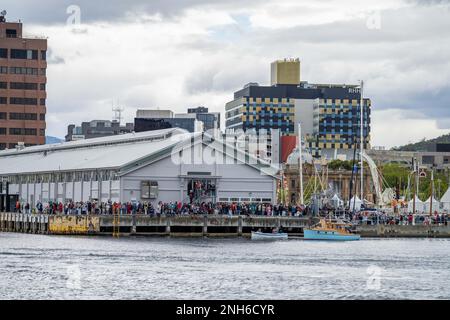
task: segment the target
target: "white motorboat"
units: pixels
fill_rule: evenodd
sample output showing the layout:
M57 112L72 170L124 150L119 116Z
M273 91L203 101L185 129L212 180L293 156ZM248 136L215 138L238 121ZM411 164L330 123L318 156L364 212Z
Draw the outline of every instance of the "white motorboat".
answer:
M257 231L258 232L252 232L251 235L251 239L254 240L287 240L288 238L288 234L286 233L279 233L281 232L273 233L265 233Z

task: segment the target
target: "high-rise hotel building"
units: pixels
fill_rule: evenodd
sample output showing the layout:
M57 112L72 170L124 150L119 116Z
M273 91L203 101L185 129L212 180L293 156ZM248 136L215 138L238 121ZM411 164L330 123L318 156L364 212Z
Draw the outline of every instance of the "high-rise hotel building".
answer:
M22 32L22 22L6 22L4 15L0 15L0 149L13 148L20 144L27 146L45 144L45 134L46 124L45 120L46 110L46 64L47 40L39 38L24 38Z
M249 83L242 89L234 93L234 100L226 104L226 129L243 130L254 129L258 131L262 129L279 129L283 135L296 135L299 122L302 128L302 134L314 156L326 156L330 158L340 154L350 157L352 148L360 138L360 89L358 85L312 84L300 80L300 61L296 59L275 61L271 66L271 86L261 86L256 83ZM364 147L370 149L370 99L363 99L363 125Z

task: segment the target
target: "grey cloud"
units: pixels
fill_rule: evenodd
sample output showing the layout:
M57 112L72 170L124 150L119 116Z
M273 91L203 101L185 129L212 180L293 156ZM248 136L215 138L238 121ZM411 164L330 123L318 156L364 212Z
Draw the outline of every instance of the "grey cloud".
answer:
M406 3L419 5L424 6L429 6L444 5L448 5L450 4L450 0L406 0Z
M209 0L149 0L98 0L94 1L90 0L44 0L40 1L30 0L2 0L2 7L8 11L7 18L13 20L21 20L25 22L39 24L65 24L69 15L65 12L70 5L78 5L81 10L81 23L87 23L98 21L111 21L124 20L129 13L135 14L139 16L155 14L159 13L165 16L172 16L178 14L187 8L193 8L201 5L221 7L230 7L237 4L263 2L259 0L249 0L241 1L237 0L212 2Z

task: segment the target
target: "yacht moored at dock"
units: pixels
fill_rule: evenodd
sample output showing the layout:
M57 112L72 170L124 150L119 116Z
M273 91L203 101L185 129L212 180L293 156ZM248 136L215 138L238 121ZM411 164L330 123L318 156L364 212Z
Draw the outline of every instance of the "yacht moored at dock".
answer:
M343 222L334 222L325 219L321 219L318 226L308 229L304 228L304 240L322 240L345 241L351 241L360 240L360 235L349 231L350 224Z

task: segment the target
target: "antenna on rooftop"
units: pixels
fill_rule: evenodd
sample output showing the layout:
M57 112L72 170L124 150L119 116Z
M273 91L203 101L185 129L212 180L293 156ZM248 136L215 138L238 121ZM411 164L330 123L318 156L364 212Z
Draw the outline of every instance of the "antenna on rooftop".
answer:
M122 116L123 111L124 113L124 108L119 106L115 107L114 106L114 102L113 104L112 111L114 112L114 116L113 120L117 120L119 122L119 126L121 124Z
M7 12L8 11L4 10L0 12L0 22L6 22L5 15L6 17Z

